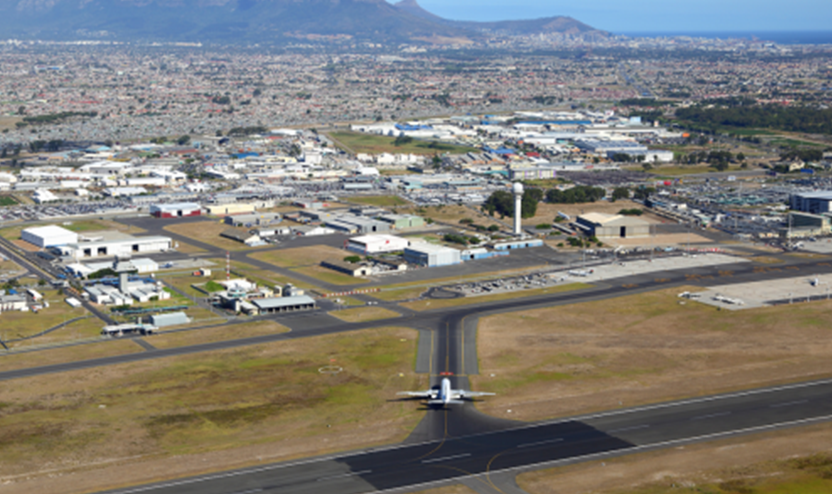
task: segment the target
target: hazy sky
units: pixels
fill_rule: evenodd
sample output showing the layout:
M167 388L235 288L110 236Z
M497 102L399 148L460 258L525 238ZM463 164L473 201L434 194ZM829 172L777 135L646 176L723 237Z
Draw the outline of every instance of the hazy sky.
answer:
M614 32L723 31L777 31L832 30L832 0L792 0L785 2L778 0L702 0L681 2L676 0L593 0L589 1L563 0L418 0L423 8L443 17L458 20L490 20L536 18L558 15L569 15L596 28Z

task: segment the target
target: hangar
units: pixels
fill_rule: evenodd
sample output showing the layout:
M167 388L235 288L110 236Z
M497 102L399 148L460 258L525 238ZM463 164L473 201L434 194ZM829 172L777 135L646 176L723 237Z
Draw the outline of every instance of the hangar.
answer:
M255 299L250 301L258 310L260 314L283 312L288 312L306 310L310 310L315 308L315 300L308 296L304 295L298 296L291 296L275 298Z
M169 204L150 205L150 214L155 217L160 218L169 218L184 217L201 216L202 212L200 205L195 203L175 203Z
M75 243L77 243L80 236L76 233L58 226L51 225L47 226L23 229L21 233L21 238L25 241L39 247L45 248Z
M650 235L650 222L636 217L598 213L588 213L583 215L578 216L574 224L579 229L583 231L588 235L600 238L623 238L646 237Z
M409 241L400 237L389 235L367 235L351 238L347 244L347 249L361 254L370 254L402 251L411 244Z
M65 245L62 250L68 255L74 259L106 257L127 256L164 252L172 250L172 241L169 237L155 236L150 236L146 237L136 237L120 240L116 240L74 243Z
M461 264L461 254L459 250L453 248L425 243L416 243L404 249L404 257L407 262L414 264L429 267L436 267Z

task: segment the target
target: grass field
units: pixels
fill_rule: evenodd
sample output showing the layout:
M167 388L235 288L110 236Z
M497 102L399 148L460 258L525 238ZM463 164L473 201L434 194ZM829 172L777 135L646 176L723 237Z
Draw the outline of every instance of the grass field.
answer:
M84 307L73 308L64 302L65 297L55 290L39 290L50 306L36 313L30 312L7 311L0 314L0 334L4 341L31 336L75 318L89 314ZM9 346L27 346L35 344L53 343L76 339L93 337L99 335L104 324L96 318L92 317L77 322L44 336L34 339L12 344Z
M832 313L832 301L737 311L720 311L702 304L680 301L677 296L684 287L608 300L494 316L481 320L478 341L481 375L472 378L476 386L494 390L499 395L479 407L487 413L505 417L507 407L512 409L511 419L529 420L568 415L647 403L766 385L784 381L805 380L832 374L832 343L825 339L828 318Z
M262 321L223 326L196 330L168 332L162 331L148 338L149 343L158 348L169 348L221 341L225 341L269 334L284 333L290 329L273 321Z
M1 197L0 195L0 207L9 206L13 206L19 204L19 203L14 197L6 195L2 195Z
M652 174L658 176L677 177L679 176L719 172L716 169L707 165L679 165L677 166L665 166L655 167L649 172ZM743 170L737 165L731 165L723 172L735 172Z
M144 351L133 342L125 340L112 340L89 344L31 352L13 353L6 354L0 357L0 371L4 371L48 365L72 362L96 358L114 356Z
M394 195L388 196L356 196L350 198L350 202L380 207L390 207L403 206L409 204L403 199Z
M538 494L553 494L567 492L580 492L628 494L824 494L832 491L832 481L829 474L832 464L829 452L832 447L832 426L826 424L815 426L705 443L599 461L521 474L517 478L518 483L526 492Z
M3 412L0 416L0 456L5 476L24 475L30 478L44 469L44 454L48 450L50 472L83 469L85 474L65 477L60 492L97 491L110 486L151 480L161 475L178 476L247 464L320 454L402 441L424 415L408 403L389 399L400 389L419 389L428 384L426 378L411 372L417 345L416 331L398 328L384 328L180 357L111 366L104 371L93 369L0 382ZM125 470L121 465L99 472L85 466L121 459L131 466ZM87 483L84 488L67 484L75 481Z
M249 256L255 259L269 263L279 267L288 268L294 268L320 265L320 262L329 259L334 259L341 260L353 253L340 249L324 245L285 249L252 254Z
M291 271L311 277L326 283L343 286L358 285L368 283L368 280L351 276L325 268L321 266L307 266L309 267L293 268Z
M237 251L250 250L253 249L240 242L225 238L220 236L222 232L230 228L229 226L219 221L204 221L200 222L175 224L164 227L165 230L184 236L193 240L211 245L230 251Z
M333 132L328 135L337 142L349 148L346 150L356 153L378 154L382 153L427 155L442 154L461 154L479 151L475 148L448 144L437 142L430 142L417 140L398 146L394 144L395 138L354 132Z
M356 308L329 312L329 314L337 318L347 322L351 322L355 323L360 322L366 322L400 317L400 314L391 310L379 307L360 307Z
M443 300L423 300L401 303L402 306L418 311L433 310L443 308L507 300L519 298L566 292L588 288L592 285L580 283L572 283L546 288L527 290L521 290L499 294Z
M399 208L398 213L406 213L413 214L438 221L451 224L462 229L465 225L460 224L459 221L465 219L471 219L477 224L485 227L496 225L502 229L506 228L496 221L488 217L478 214L467 207L455 205L449 205L445 206Z

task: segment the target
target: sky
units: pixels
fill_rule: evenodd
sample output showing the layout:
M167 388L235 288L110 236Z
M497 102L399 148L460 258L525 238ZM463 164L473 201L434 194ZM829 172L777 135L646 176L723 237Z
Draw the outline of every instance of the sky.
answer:
M680 2L676 0L594 0L581 2L570 0L418 0L421 6L432 13L449 19L482 21L516 19L527 19L560 15L570 16L595 28L616 33L651 32L712 32L827 31L832 30L832 0L791 0L787 2L780 0L703 0Z

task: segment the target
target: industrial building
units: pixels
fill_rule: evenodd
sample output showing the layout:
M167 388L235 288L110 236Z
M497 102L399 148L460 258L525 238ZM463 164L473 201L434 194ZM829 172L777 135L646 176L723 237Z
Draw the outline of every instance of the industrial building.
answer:
M348 242L346 248L351 251L366 255L381 253L402 251L411 244L407 239L391 235L367 235L352 238Z
M780 233L781 237L790 238L798 238L814 236L826 235L832 232L832 227L829 216L797 212L790 212L789 217L788 226L782 229Z
M384 233L390 231L391 227L390 223L352 215L340 215L336 217L328 220L324 223L328 227L348 233L359 233L363 234L374 233Z
M334 260L322 261L321 266L347 275L355 277L368 276L372 274L372 267L361 264L354 264L339 260L333 259Z
M88 264L77 263L69 264L65 268L68 272L78 277L85 277L102 270L113 268L113 262L86 263ZM159 271L159 264L148 258L142 258L140 259L133 259L128 262L133 267L130 271L139 274L149 274Z
M0 312L15 311L22 311L28 309L27 301L24 296L16 294L10 294L8 295L0 295Z
M646 237L650 235L650 222L636 217L598 213L588 213L583 215L578 216L574 224L575 227L583 231L590 236L594 236L598 238L623 238Z
M378 216L378 220L385 222L390 224L392 228L396 230L423 227L425 224L424 218L418 216L412 215L385 214Z
M406 261L412 264L430 267L436 267L454 265L461 263L461 254L459 250L453 248L425 243L415 243L404 249L404 257Z
M529 180L552 179L557 178L557 173L554 167L541 166L539 167L534 167L510 169L509 172L509 180Z
M245 229L239 228L229 228L220 233L222 237L243 243L248 246L253 246L262 245L263 242L258 233L252 233Z
M232 203L227 204L211 205L205 207L208 214L216 216L221 216L237 214L254 213L256 209L254 204Z
M79 239L79 234L58 226L50 225L51 226L36 227L24 229L21 233L21 238L27 242L42 248L45 248L77 243Z
M823 191L819 192L810 192L789 195L790 209L806 213L819 214L827 213L831 212L830 205L832 202L832 191Z
M305 294L298 296L291 296L276 298L256 299L250 301L257 309L260 314L276 313L283 312L290 312L315 309L316 305L315 300Z
M138 254L145 254L166 252L172 249L172 241L169 237L155 236L135 237L119 240L106 240L91 242L72 243L59 247L64 255L76 260L87 258L112 257L121 256L125 257Z
M281 216L276 213L257 213L255 214L246 214L231 216L227 216L224 220L226 224L236 227L242 227L265 226L275 224L281 222Z
M540 247L544 245L543 239L527 239L525 240L519 240L493 243L491 246L496 251L502 251L515 250L529 248Z
M189 324L191 321L184 312L174 312L176 313L171 313L152 315L150 317L150 323L154 326L158 327L175 326Z
M200 205L195 203L175 203L171 204L150 205L150 214L157 218L169 218L186 217L201 216L202 212L202 209Z

